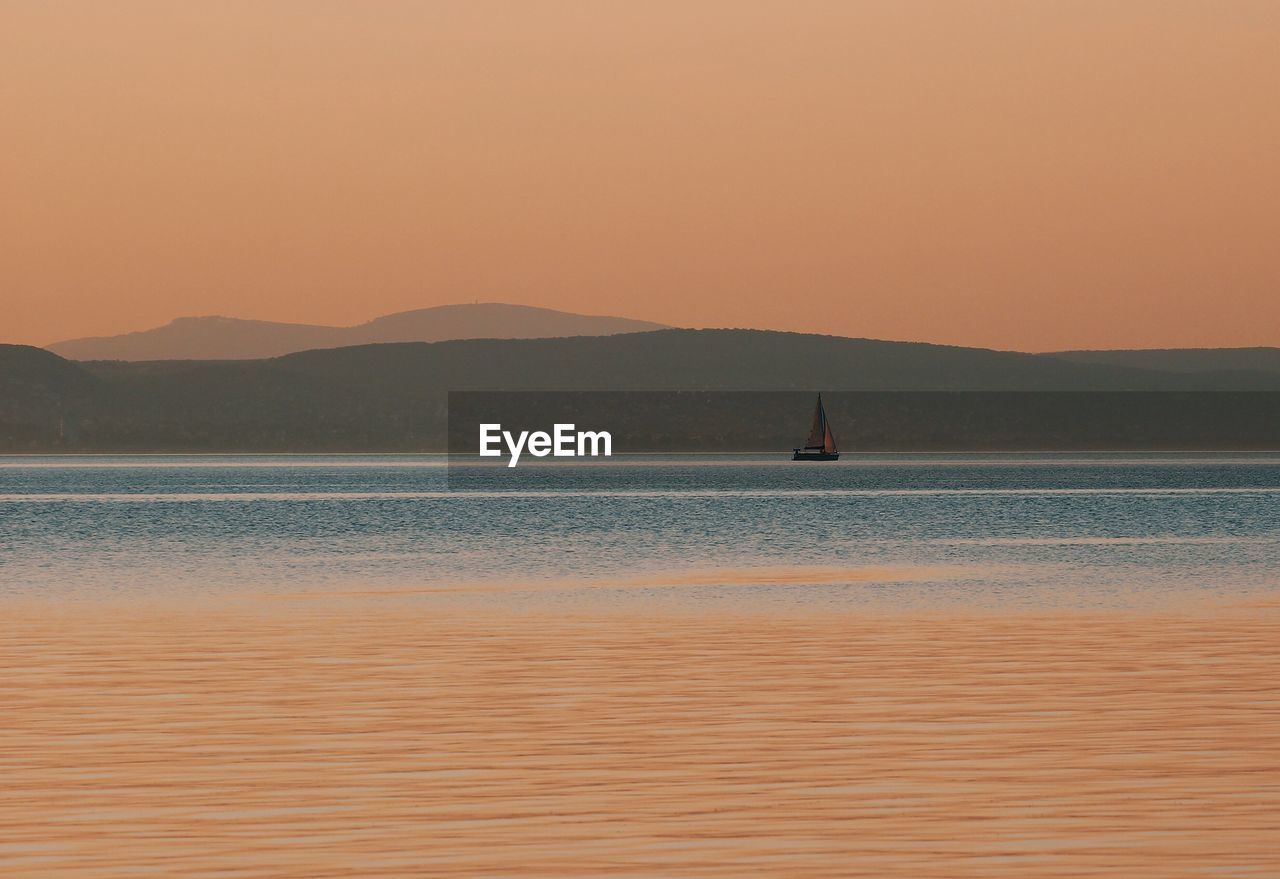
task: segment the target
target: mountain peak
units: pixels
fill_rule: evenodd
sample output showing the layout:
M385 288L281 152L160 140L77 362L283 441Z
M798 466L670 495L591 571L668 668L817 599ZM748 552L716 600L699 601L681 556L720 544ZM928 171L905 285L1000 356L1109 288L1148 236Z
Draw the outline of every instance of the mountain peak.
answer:
M609 335L667 328L662 324L609 316L585 315L529 306L490 302L429 307L385 315L352 327L295 324L228 317L219 315L178 317L163 326L114 336L74 339L47 345L47 349L72 360L211 360L268 358L310 349L390 342L429 341L482 338L544 338Z

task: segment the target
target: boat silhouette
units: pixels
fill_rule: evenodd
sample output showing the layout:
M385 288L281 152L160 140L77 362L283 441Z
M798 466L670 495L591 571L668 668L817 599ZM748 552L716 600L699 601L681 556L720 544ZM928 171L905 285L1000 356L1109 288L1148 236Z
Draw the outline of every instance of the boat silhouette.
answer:
M793 449L793 461L833 461L839 459L839 454L822 401L819 393L808 437L805 446Z

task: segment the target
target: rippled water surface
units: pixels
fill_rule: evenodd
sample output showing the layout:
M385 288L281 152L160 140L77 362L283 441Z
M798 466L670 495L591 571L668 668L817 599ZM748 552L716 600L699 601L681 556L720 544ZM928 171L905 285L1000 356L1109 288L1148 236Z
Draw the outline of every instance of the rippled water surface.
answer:
M1159 602L1164 596L1256 592L1275 588L1280 567L1280 454L847 456L838 463L802 464L764 456L645 456L601 462L507 467L449 466L441 456L125 456L0 458L0 589L8 594L207 593L239 588L280 591L418 587L437 595L485 584L522 584L532 588L494 600L602 602L642 600L811 604L879 602L1105 606Z
M643 458L580 466L453 468L433 457L8 458L0 468L0 874L73 879L386 877L707 877L985 879L1280 877L1280 456L870 456L811 466L759 457Z

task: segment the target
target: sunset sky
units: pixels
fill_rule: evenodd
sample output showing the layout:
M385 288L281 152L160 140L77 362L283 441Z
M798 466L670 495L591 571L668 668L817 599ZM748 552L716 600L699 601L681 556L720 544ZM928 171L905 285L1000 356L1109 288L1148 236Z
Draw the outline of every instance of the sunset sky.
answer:
M652 0L648 2L231 0L176 2L4 0L0 23L0 341L34 343L147 328L184 314L349 324L391 311L479 299L629 316L688 326L746 326L1032 350L1091 347L1280 345L1280 2L857 0Z

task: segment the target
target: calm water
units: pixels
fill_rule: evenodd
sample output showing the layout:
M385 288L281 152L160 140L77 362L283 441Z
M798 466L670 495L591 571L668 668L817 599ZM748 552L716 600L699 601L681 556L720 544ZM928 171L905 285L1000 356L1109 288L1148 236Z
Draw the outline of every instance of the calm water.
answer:
M850 455L836 464L799 464L763 456L649 456L573 465L450 468L441 456L164 456L0 457L0 594L95 595L422 588L435 601L466 585L489 602L703 602L711 605L974 604L1097 606L1149 604L1191 597L1243 595L1280 588L1280 455ZM530 588L476 592L475 585L513 582Z

